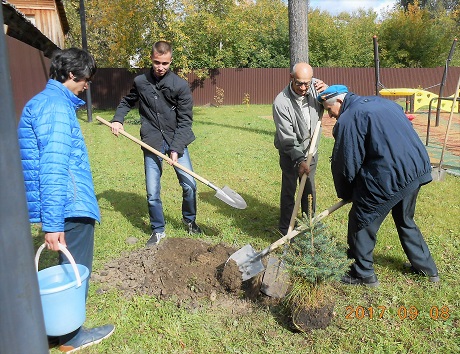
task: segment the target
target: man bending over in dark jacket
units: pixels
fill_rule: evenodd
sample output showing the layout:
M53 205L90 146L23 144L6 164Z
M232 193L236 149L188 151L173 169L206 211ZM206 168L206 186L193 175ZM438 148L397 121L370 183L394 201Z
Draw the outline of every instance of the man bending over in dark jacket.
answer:
M317 97L330 116L337 119L333 132L335 140L331 161L331 168L335 186L338 197L352 202L348 223L348 256L354 260L349 272L342 279L343 283L352 285L361 284L368 286L377 286L378 282L373 266L373 253L379 228L386 216L391 211L401 244L411 264L411 271L427 276L431 282L439 282L438 271L427 245L414 220L417 196L422 185L429 183L432 179L430 161L426 149L400 106L393 102L376 96L362 97L348 92L347 86L333 84Z

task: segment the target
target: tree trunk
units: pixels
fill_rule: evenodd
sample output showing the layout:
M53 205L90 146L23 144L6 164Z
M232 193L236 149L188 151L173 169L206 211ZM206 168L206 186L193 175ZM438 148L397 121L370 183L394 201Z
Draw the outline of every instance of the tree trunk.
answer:
M308 53L308 0L289 0L288 3L289 25L290 55L290 70L298 62L309 62Z

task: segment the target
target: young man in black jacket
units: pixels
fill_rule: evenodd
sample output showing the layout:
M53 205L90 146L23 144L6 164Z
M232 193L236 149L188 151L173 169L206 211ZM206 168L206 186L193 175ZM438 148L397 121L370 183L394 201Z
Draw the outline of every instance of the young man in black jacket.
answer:
M140 136L143 142L151 146L162 153L168 155L172 160L193 171L187 146L195 140L192 128L192 112L193 104L191 91L187 82L169 69L172 59L172 47L168 42L158 41L153 45L152 56L152 69L147 73L135 77L133 86L128 95L122 98L112 121L112 132L118 136L119 129L123 129L123 122L125 117L138 101L141 120ZM162 158L143 148L147 197L152 234L147 242L147 246L158 244L162 238L166 237L165 228L165 222L160 194L160 181L162 173ZM196 217L196 182L193 177L175 167L176 174L183 191L182 211L183 221L190 233L202 233L195 221Z
M429 156L423 144L400 106L390 100L375 96L362 97L349 92L345 85L332 85L318 96L318 101L322 103L329 116L337 119L333 132L335 142L331 159L331 169L338 198L352 201L348 224L348 256L354 260L349 273L342 278L343 283L352 285L361 284L368 286L377 286L378 282L373 266L373 252L379 227L390 211L392 215L402 246L410 262L412 271L429 277L430 282L439 282L438 270L420 231L415 223L414 218L417 197L421 186L428 183L432 180Z

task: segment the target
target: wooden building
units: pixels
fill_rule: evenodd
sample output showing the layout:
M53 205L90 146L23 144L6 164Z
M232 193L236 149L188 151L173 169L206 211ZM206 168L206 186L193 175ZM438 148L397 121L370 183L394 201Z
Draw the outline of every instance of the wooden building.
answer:
M64 47L64 39L69 27L62 0L2 0L2 6L4 29L6 36L6 41L16 118L18 119L26 102L44 88L48 79L50 59L54 51Z
M50 40L60 48L64 47L65 36L69 30L69 25L62 0L9 0L8 2L14 6L27 19Z

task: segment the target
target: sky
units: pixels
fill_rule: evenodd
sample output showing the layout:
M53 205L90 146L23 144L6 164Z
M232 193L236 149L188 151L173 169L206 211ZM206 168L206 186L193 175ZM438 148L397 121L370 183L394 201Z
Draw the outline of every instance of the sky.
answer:
M358 10L358 8L364 8L365 10L372 9L379 14L381 10L390 9L398 0L309 0L309 8L311 9L316 8L322 11L329 11L332 15L336 15L341 12L350 12Z

